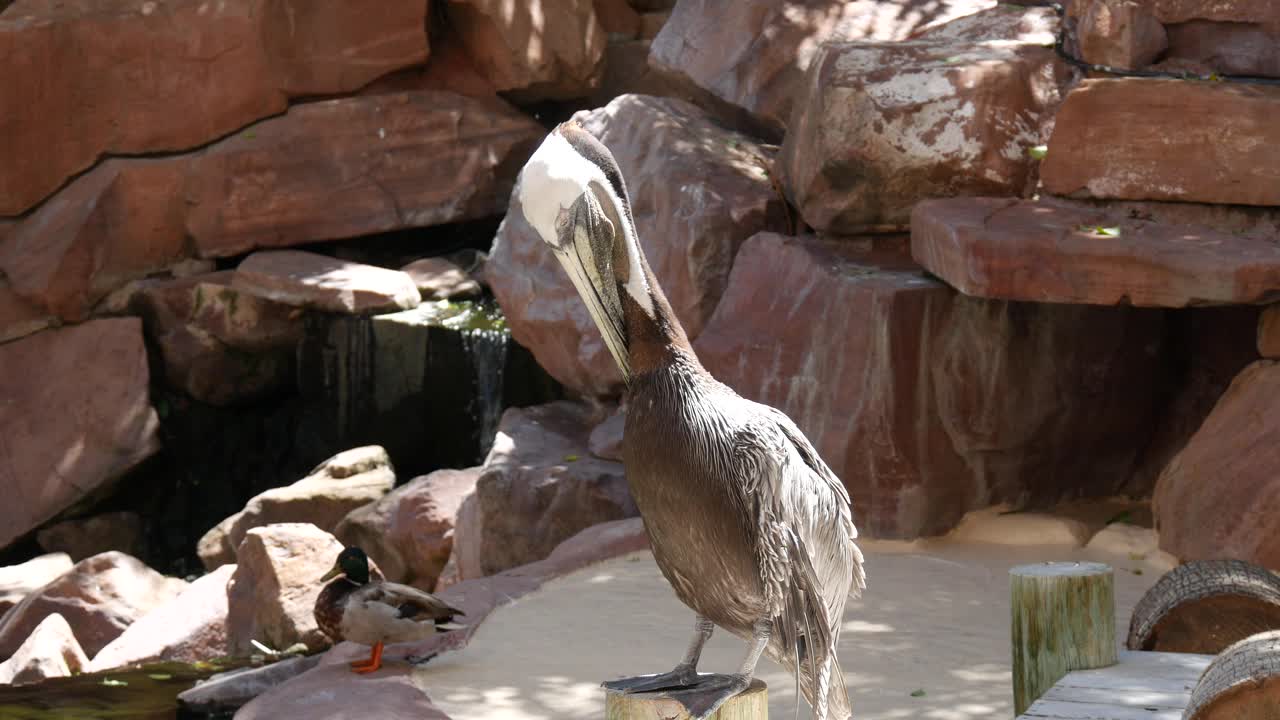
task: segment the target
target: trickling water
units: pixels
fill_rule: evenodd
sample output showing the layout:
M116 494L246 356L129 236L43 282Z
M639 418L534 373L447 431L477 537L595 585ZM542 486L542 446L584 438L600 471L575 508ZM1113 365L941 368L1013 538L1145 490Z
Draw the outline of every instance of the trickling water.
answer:
M546 402L560 393L524 349L512 343L504 318L492 302L427 302L412 310L370 317L327 316L310 326L299 357L299 383L304 397L320 398L309 420L308 434L322 436L336 451L359 444L378 443L387 448L401 476L407 477L443 467L462 467L478 464L490 450L503 411L508 407Z
M477 440L481 456L486 456L493 445L503 408L503 380L509 337L506 332L495 330L463 330L461 336L464 352L471 359L475 374L475 389L471 409L472 416L477 419Z

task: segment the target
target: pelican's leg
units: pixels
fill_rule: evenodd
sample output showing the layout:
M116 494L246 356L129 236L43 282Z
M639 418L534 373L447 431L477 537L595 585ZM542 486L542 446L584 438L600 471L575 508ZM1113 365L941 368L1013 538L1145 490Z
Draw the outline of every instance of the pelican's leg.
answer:
M747 689L751 682L759 659L770 639L772 624L769 620L757 621L753 629L753 641L738 672L730 675L702 675L694 687L665 690L659 694L672 698L684 705L692 720L703 720L716 711L724 702Z
M625 693L633 693L648 692L672 688L690 687L698 683L699 677L696 670L703 647L713 633L714 625L706 617L696 616L695 631L684 658L672 671L662 674L631 677L602 683L603 687Z

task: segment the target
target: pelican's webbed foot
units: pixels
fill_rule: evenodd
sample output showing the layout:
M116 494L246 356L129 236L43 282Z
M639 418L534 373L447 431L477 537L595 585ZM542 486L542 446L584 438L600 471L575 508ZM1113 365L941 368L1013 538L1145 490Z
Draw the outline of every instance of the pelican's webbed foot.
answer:
M666 690L656 694L676 700L684 706L692 720L703 720L713 714L723 703L747 689L750 683L750 677L743 675L705 674L699 676L696 684L690 687Z
M652 692L661 690L683 688L690 687L698 683L700 677L691 665L682 663L670 672L652 675L644 675L603 682L602 686L607 689L626 694Z

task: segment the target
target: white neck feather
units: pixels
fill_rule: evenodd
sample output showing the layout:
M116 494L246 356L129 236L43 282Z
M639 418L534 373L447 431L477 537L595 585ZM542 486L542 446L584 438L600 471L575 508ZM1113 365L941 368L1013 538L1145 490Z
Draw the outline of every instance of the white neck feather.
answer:
M557 244L557 217L573 205L584 192L591 192L590 186L593 182L601 189L620 220L620 229L628 264L628 279L624 285L625 291L650 318L656 317L649 285L640 260L641 252L634 228L628 220L624 202L613 189L602 169L581 155L561 136L553 133L547 137L525 166L518 191L524 214L536 231L550 244Z

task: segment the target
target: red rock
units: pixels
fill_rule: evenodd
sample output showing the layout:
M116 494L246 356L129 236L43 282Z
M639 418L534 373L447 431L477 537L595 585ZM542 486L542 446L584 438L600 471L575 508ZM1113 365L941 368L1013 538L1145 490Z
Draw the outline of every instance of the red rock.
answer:
M477 218L500 213L518 169L546 131L529 118L511 109L499 110L491 103L435 91L363 96L294 106L286 115L260 123L190 159L186 196L191 205L186 223L201 256L233 256L255 247L276 247Z
M332 535L308 523L285 523L250 529L237 550L237 566L227 586L228 610L228 642L232 655L246 655L255 651L250 640L256 640L276 650L283 650L301 641L314 651L326 647L330 642L319 629L314 618L314 605L322 586L320 579L332 566L343 546Z
M946 0L923 8L924 3L881 0L746 0L727 6L712 0L687 0L676 5L670 18L654 41L650 62L657 68L678 75L722 101L743 109L770 132L780 134L788 124L794 97L803 85L805 71L822 43L858 40L900 41L922 29L996 5L992 0Z
M1280 165L1280 125L1272 121L1280 110L1280 88L1258 85L1126 78L1087 80L1069 94L1059 113L1041 171L1044 188L1051 193L1109 199L1160 200L1251 205L1280 205L1280 182L1260 181L1251 168ZM1133 127L1143 127L1144 133L1131 133Z
M1161 548L1184 561L1223 558L1241 559L1274 569L1280 569L1280 536L1275 532L1273 519L1280 506L1280 485L1273 470L1279 459L1275 417L1271 410L1280 395L1280 367L1274 361L1264 360L1254 363L1237 376L1198 431L1162 473L1157 483L1152 505Z
M407 69L384 77L372 83L360 92L365 95L395 94L400 92L430 90L444 92L487 101L502 111L510 111L513 107L497 97L498 90L494 83L479 70L459 38L451 34L442 34L432 45L430 58L425 66Z
M1270 305L1262 313L1259 319L1257 334L1257 350L1262 357L1270 359L1280 359L1280 306Z
M464 500L473 493L482 468L476 467L463 470L439 470L411 481L393 490L380 500L352 511L335 529L334 534L345 545L358 545L378 564L388 579L432 591L451 554L456 517Z
M1280 19L1276 19L1270 27L1256 23L1216 22L1199 20L1168 26L1169 50L1166 57L1204 65L1209 71L1224 75L1280 77Z
M456 520L454 546L460 576L463 580L490 575L547 557L562 542L583 529L602 522L638 516L620 464L591 457L587 447L591 416L587 409L564 401L541 406L509 409L503 415L494 444L473 492L463 503Z
M181 0L141 6L124 0L55 2L47 0L16 0L0 20L0 51L8 70L0 80L0 95L11 102L0 124L0 156L7 158L0 176L0 215L16 215L30 208L73 175L91 166L103 153L128 154L183 150L204 144L253 121L285 110L288 96L348 92L387 72L426 60L425 2L405 0L294 5L251 0L233 0L210 5L202 0ZM50 84L44 71L56 67L62 82ZM175 108L181 108L181 121L175 121Z
M37 540L46 553L65 552L74 562L108 551L117 551L130 555L140 555L143 550L143 520L135 513L126 511L104 513L87 517L61 521L37 531Z
M124 160L112 159L80 177L22 221L0 243L0 271L9 277L12 289L41 310L75 323L86 318L94 305L112 291L130 281L167 268L186 256L187 244L182 227L182 205L176 193L182 182L182 172L172 161L144 159Z
M592 454L599 458L621 462L625 423L625 407L621 407L593 429L589 437L589 447Z
M1168 315L1164 355L1177 360L1152 369L1155 373L1166 376L1165 386L1171 388L1171 395L1158 413L1154 432L1132 481L1122 494L1129 497L1150 498L1158 477L1174 456L1184 448L1238 374L1259 358L1255 338L1261 312L1257 306L1223 306L1219 307L1186 309Z
M95 655L139 618L176 596L188 585L180 579L165 577L131 556L116 552L108 552L80 561L71 570L29 595L0 620L0 657L7 658L13 654L45 617L53 613L60 613L70 626L84 651L89 656Z
M1045 140L1070 71L1043 42L1053 35L1037 30L1049 8L1026 8L1020 16L997 10L949 31L899 43L835 42L824 44L815 54L801 88L777 165L785 189L807 224L821 233L854 234L871 229L905 226L915 202L932 197L987 195L1024 195L1035 182L1036 162L1027 152Z
M223 271L165 280L142 281L131 294L127 308L143 317L147 332L159 349L167 385L180 389L201 402L222 406L257 399L293 381L295 348L303 333L298 309L268 300L232 287L233 271Z
M26 596L70 570L73 564L71 558L65 553L49 553L16 565L0 568L0 618L9 609L17 604Z
M410 276L420 293L423 300L431 300L470 297L480 294L481 287L470 275L454 262L442 257L429 257L417 260L401 268L401 271Z
M232 288L287 305L340 313L361 314L411 309L420 303L420 294L412 278L403 272L346 261L314 253L296 250L257 251L239 264L231 280Z
M668 97L693 102L698 96L668 74L657 70L648 64L651 43L651 39L614 39L607 45L605 72L600 84L587 99L591 107L603 107L622 95L646 95L658 97Z
M1280 287L1280 244L1271 239L1229 234L1202 227L1167 225L1115 216L1105 212L1072 209L1039 202L989 198L953 198L920 202L912 215L912 254L925 268L969 296L1051 303L1120 304L1165 307L1261 302L1273 296Z
M155 661L171 661L191 663L223 657L229 654L227 627L228 608L227 585L237 566L226 565L196 580L178 595L140 618L94 657L87 671L93 672Z
M52 326L56 319L16 293L10 286L9 281L0 275L0 344L26 336ZM0 235L0 247L3 247L4 240Z
M625 0L594 0L593 5L597 20L605 33L611 35L616 34L634 38L639 35L641 24L641 15Z
M726 131L716 126L704 112L683 101L642 96L622 96L600 109L574 116L585 128L601 139L617 159L630 196L640 242L656 276L690 337L696 337L720 300L737 249L753 232L786 227L782 202L766 174L773 153L767 147L742 134ZM603 395L618 392L622 378L575 289L552 253L525 220L515 193L496 239L485 275L503 310L516 341L530 349L542 367L562 384L586 394ZM658 148L683 148L680 153L660 152Z
M597 19L592 0L550 0L536 4L508 2L504 0L448 0L449 28L460 38L482 74L491 80L500 91L511 91L523 101L583 97L599 84L606 36Z
M557 576L567 575L589 565L618 556L649 549L649 541L642 518L636 517L597 524L581 531L558 545L543 564L552 569L552 573Z
M1127 69L1143 69L1160 59L1153 69L1168 70L1188 66L1194 73L1206 75L1210 73L1273 76L1280 75L1280 52L1275 48L1280 36L1280 17L1272 5L1256 1L1162 0L1135 2L1128 0L1074 0L1066 6L1070 26L1069 43L1085 61Z
M395 473L385 449L379 446L366 446L345 451L328 459L315 468L305 477L287 486L272 488L250 498L243 510L221 522L200 539L197 551L207 569L211 570L225 563L234 562L242 543L252 529L284 523L305 523L325 533L332 532L350 512L377 501L395 486Z
M1067 16L1077 21L1073 33L1077 40L1079 56L1086 62L1123 69L1142 69L1155 62L1168 47L1168 36L1165 28L1151 12L1149 5L1126 0L1094 0L1071 3Z
M97 320L71 327L45 331L0 346L0 399L0 436L12 451L0 454L0 487L4 487L9 500L0 511L0 548L24 535L127 472L159 449L156 414L149 403L149 374L140 321L122 318Z
M35 683L49 678L66 677L83 671L89 663L66 620L59 614L53 613L45 617L11 657L0 665L0 685Z
M749 399L775 406L794 419L850 491L858 529L873 537L912 537L944 533L968 510L1006 501L1031 507L1067 496L1109 495L1127 483L1153 423L1156 387L1151 367L1162 336L1162 314L1153 311L993 302L964 298L924 274L899 252L860 248L857 243L786 238L762 232L741 248L725 298L694 347L708 371Z

